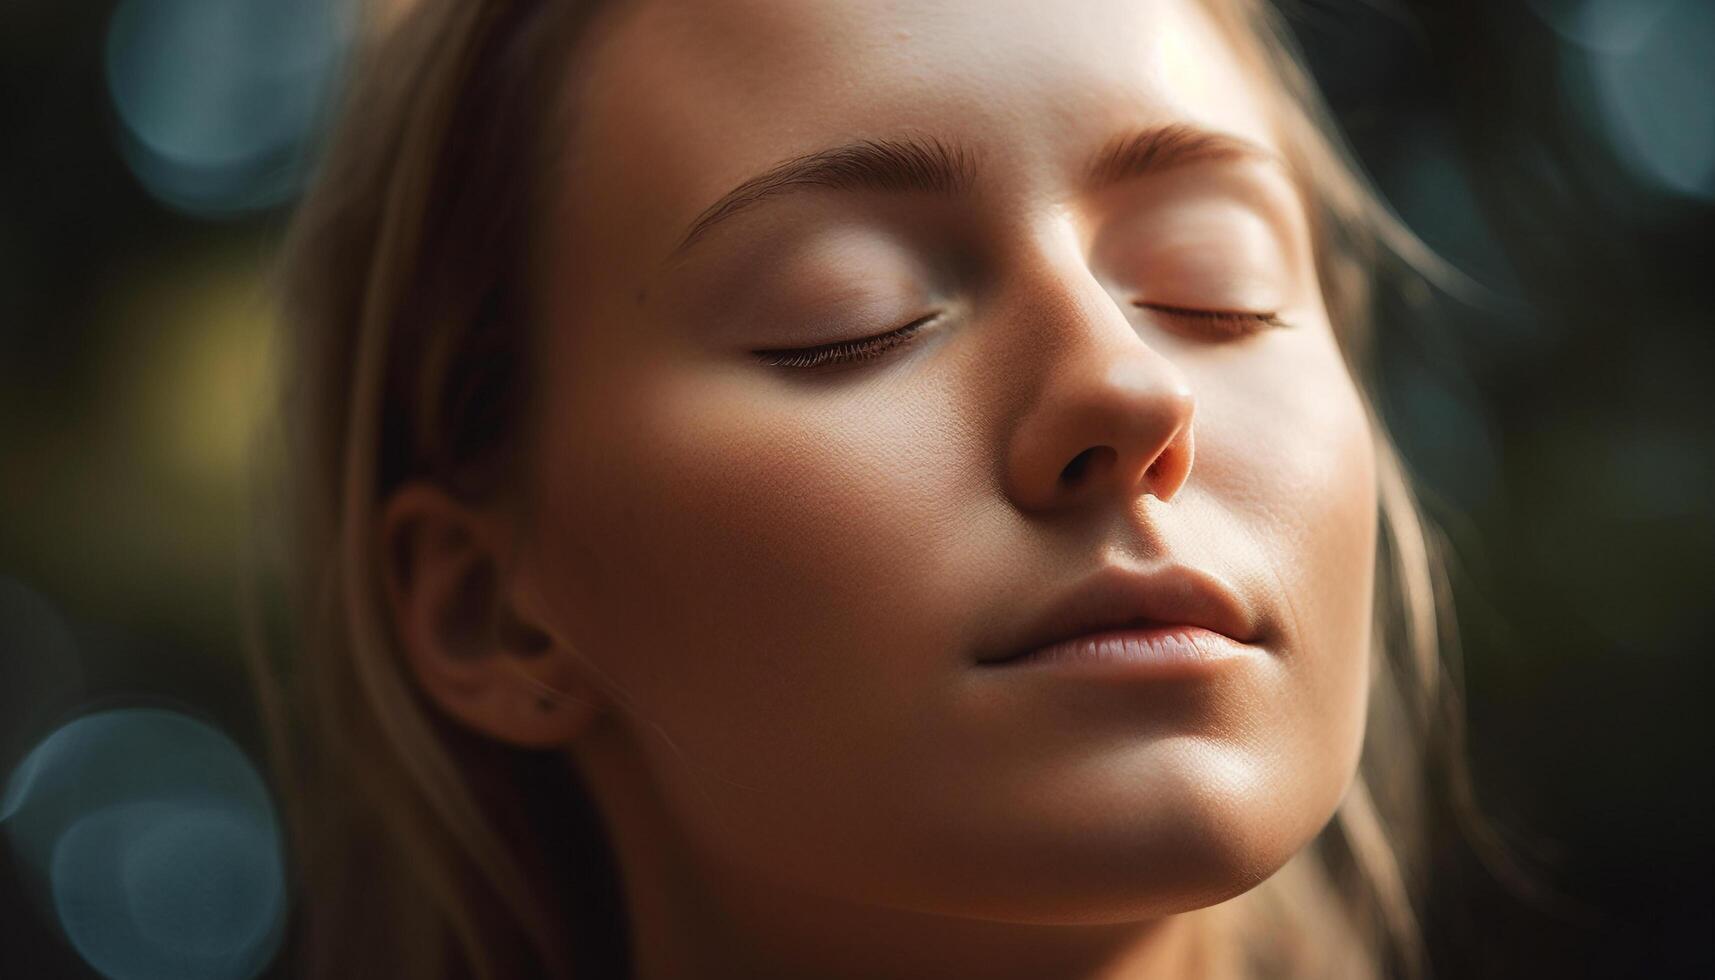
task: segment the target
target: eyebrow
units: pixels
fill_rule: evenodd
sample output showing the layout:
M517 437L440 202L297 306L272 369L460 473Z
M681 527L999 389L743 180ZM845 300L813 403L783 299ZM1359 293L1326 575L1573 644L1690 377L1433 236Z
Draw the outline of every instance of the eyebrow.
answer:
M1259 163L1290 170L1282 156L1272 149L1238 136L1181 123L1175 123L1145 128L1122 134L1109 141L1093 158L1086 173L1086 188L1096 190L1127 180L1197 163Z
M776 197L807 189L842 191L871 190L899 193L919 192L948 197L970 192L977 173L974 154L960 146L935 139L906 138L862 140L791 158L739 184L696 217L669 258L680 256L719 222ZM1085 187L1092 191L1128 180L1195 163L1261 162L1286 167L1283 159L1274 151L1243 138L1182 123L1173 123L1136 129L1114 137L1094 155L1084 175Z

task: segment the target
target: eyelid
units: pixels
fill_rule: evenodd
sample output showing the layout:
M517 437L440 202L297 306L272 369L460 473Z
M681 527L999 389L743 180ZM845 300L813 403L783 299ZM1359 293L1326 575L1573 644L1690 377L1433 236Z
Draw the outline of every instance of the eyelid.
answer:
M1279 318L1279 311L1221 310L1145 301L1133 301L1133 306L1174 317L1220 325L1233 336L1256 332L1264 328L1279 328L1291 326Z
M882 334L802 348L788 348L757 350L751 352L766 365L797 370L806 370L870 360L910 342L918 331L941 317L941 312L937 311L918 318L900 327Z
M910 342L916 333L940 318L942 314L938 311L921 317L893 330L871 336L807 347L757 350L750 352L766 365L794 370L810 370L871 360ZM1267 328L1289 327L1274 311L1215 310L1146 301L1133 301L1134 306L1161 314L1221 326L1224 334L1235 338Z

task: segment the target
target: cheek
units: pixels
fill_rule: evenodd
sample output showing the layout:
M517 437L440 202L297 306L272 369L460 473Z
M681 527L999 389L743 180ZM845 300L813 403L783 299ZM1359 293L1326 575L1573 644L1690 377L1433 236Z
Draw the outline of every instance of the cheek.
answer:
M948 582L961 503L979 486L951 449L943 408L920 397L893 399L874 384L812 395L717 371L662 372L636 378L560 402L550 423L558 432L546 457L543 560L557 610L577 620L567 630L649 718L693 750L698 762L740 783L767 779L811 801L853 786L850 769L882 768L909 738L922 701L946 685L945 663L959 642L938 589ZM832 756L849 769L839 780L826 772Z
M1260 357L1220 368L1224 377L1202 404L1196 473L1232 519L1244 523L1242 538L1261 551L1254 563L1275 579L1268 587L1283 599L1278 626L1298 696L1283 702L1283 730L1303 733L1303 758L1331 785L1349 778L1361 748L1370 656L1377 513L1373 436L1360 397L1330 337L1323 333L1293 339Z

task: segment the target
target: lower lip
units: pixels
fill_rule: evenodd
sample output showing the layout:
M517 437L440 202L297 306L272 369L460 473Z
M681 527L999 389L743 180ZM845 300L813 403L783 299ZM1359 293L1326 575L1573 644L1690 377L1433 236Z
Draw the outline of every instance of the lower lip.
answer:
M990 666L1012 669L1046 670L1159 679L1199 676L1255 655L1259 649L1212 630L1191 626L1163 626L1109 631L1066 640Z

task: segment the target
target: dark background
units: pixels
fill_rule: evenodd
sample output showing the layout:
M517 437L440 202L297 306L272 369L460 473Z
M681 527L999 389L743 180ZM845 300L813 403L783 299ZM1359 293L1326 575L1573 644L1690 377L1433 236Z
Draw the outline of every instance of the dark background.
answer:
M1715 654L1715 458L1709 397L1715 276L1715 4L1702 0L1468 0L1431 4L1323 0L1292 5L1292 21L1358 155L1407 225L1483 287L1458 300L1421 290L1389 298L1381 329L1384 411L1451 547L1467 688L1471 764L1484 813L1534 874L1535 890L1504 886L1469 847L1444 852L1426 916L1440 976L1714 976L1708 702ZM7 0L0 20L0 782L58 725L102 707L166 706L200 718L260 756L236 602L250 436L267 394L270 261L350 27L336 0L133 0L124 4ZM0 844L0 977L91 977L9 852Z

